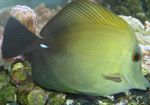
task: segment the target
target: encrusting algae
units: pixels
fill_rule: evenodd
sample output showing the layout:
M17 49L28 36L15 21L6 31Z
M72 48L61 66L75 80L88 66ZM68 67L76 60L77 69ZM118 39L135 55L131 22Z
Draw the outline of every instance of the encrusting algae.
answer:
M11 104L20 105L43 105L43 103L46 105L63 105L61 104L68 105L125 105L129 104L140 105L148 105L150 99L147 97L150 97L149 94L149 90L143 91L134 91L126 92L126 94L116 94L114 97L114 99L105 98L101 97L89 98L85 98L81 97L77 98L71 98L66 95L68 94L64 94L53 92L47 91L39 87L32 82L31 71L31 66L28 62L24 61L22 61L13 64L9 72L10 73L1 73L5 75L5 76L2 76L2 78L6 76L6 78L8 79L3 80L4 86L8 86L8 90L7 88L4 89L2 93L0 88L0 95L2 96L5 98L2 98L3 101L0 100L0 103L2 103L2 105L7 103L7 105L13 105ZM12 97L8 99L6 97L8 92L10 92ZM6 95L4 96L3 95L4 92ZM5 80L7 81L5 85ZM14 97L17 95L17 98ZM146 76L149 78L150 76ZM9 74L10 76L7 75ZM11 85L13 84L14 86ZM90 100L92 99L93 101ZM10 81L11 79L11 83ZM0 83L1 85L1 81Z

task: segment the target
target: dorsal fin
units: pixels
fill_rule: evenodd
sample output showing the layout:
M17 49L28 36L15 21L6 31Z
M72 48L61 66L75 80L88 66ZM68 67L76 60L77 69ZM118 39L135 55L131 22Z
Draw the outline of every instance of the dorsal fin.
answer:
M97 4L95 4L86 0L77 0L72 2L65 7L53 18L47 23L41 31L40 35L45 38L52 34L54 32L58 32L56 31L61 30L65 27L70 27L72 25L77 24L75 25L86 24L93 24L106 25L114 27L120 29L126 29L128 26L128 24L122 19L110 11L101 6Z

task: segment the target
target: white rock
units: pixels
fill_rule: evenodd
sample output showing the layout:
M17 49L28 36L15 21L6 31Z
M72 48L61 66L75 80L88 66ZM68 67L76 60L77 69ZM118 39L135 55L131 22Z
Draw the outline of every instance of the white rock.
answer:
M126 21L134 30L136 32L143 32L144 30L144 26L141 22L141 21L131 16L127 16L119 15L119 17L120 17Z
M143 54L142 61L142 68L149 70L150 70L150 45L144 45L140 44L140 47Z
M145 25L144 23L145 29L145 33L143 34L147 35L150 35L150 22L149 21L145 21Z
M148 35L143 35L142 33L136 32L135 33L140 43L146 45L150 45L150 36Z
M68 105L72 105L72 104L74 101L70 99L68 99L65 104Z
M117 105L128 105L128 101L127 100L124 100L120 101L121 102L114 104Z

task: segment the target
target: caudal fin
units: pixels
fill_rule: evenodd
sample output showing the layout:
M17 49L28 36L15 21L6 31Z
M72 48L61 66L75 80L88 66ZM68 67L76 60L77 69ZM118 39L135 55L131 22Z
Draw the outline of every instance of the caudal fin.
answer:
M11 58L31 51L33 49L30 47L33 47L37 45L38 44L35 44L38 38L34 33L30 32L27 28L16 19L12 17L10 17L5 27L4 34L2 46L2 54L3 58Z

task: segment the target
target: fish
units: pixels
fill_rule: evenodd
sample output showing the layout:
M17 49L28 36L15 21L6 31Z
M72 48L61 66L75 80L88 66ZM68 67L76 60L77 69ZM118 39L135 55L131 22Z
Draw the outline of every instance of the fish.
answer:
M138 42L137 38L134 32L131 28L126 22L111 11L100 5L91 2L86 0L77 0L68 4L57 14L50 20L47 23L42 29L39 36L37 36L31 32L23 25L19 21L12 17L10 17L5 27L4 34L4 39L2 45L2 52L3 58L9 58L17 56L17 55L26 54L30 55L29 60L31 64L32 70L32 78L34 82L41 87L47 90L54 90L59 92L63 92L75 94L82 94L92 96L103 96L116 94L127 90L134 89L139 89L143 90L147 89L150 85L148 81L142 74L141 68L141 64L142 54Z

